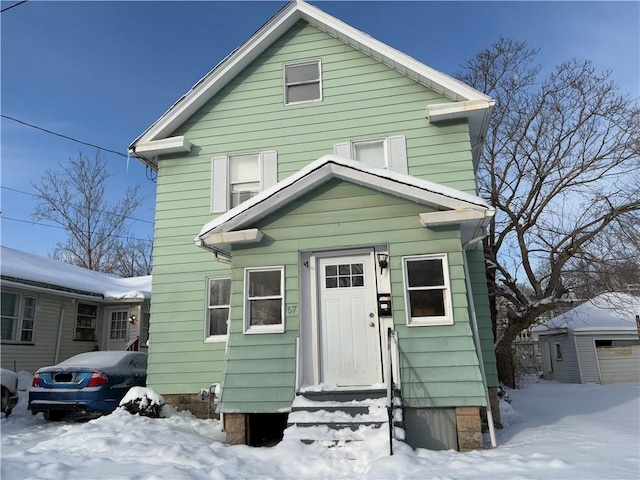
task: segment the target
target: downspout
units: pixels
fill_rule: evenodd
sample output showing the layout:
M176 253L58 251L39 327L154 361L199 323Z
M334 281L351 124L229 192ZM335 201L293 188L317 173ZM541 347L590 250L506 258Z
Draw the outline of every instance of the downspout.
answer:
M477 356L479 361L481 376L485 392L486 400L487 419L492 448L496 448L497 444L492 412L491 403L484 364L475 308L469 272L467 256L466 253L467 251L465 247L463 250L463 263L468 300ZM462 246L469 247L469 242Z

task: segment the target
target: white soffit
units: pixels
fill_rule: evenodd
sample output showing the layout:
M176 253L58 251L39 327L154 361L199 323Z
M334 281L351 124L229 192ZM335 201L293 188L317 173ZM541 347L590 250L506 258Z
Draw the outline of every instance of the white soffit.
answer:
M477 100L493 104L491 98L453 78L428 66L389 46L365 34L319 9L300 0L293 0L284 7L251 37L222 61L174 104L151 126L129 146L130 151L137 152L139 145L166 138L170 135L238 74L299 20L303 20L345 43L378 60L405 75L443 95L455 102L461 102Z
M197 245L213 233L228 232L244 228L285 206L333 178L337 178L356 184L438 209L449 210L465 210L467 216L491 217L494 210L482 198L429 181L371 166L349 159L332 155L326 155L256 196L223 214L203 226L199 234L194 240Z

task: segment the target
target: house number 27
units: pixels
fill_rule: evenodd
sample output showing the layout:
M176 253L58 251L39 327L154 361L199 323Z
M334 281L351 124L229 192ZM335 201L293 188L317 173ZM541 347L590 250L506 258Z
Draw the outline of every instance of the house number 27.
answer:
M293 304L291 305L287 305L286 307L286 311L287 315L292 315L296 314L298 306L299 305Z

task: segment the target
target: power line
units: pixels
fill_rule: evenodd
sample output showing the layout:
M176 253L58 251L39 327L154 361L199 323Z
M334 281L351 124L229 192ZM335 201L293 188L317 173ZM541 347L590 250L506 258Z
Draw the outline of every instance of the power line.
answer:
M3 189L31 196L35 198L40 198L36 194L17 189L5 186L0 186L1 189ZM154 222L133 217L125 216L124 218L131 220L147 223L153 225ZM92 212L104 213L106 214L115 215L114 213L110 212L104 210L92 209ZM81 206L75 204L69 203L68 206L80 210Z
M1 117L40 131L62 138L84 145L89 146L107 152L112 153L128 160L129 160L130 155L125 155L124 153L110 149L91 143L80 140L73 137L50 130L12 117L4 114L0 114ZM146 171L146 177L153 182L156 183L157 179L157 175L149 166L149 159L146 158L134 152L133 155L134 157L145 161Z
M114 154L120 156L124 158L129 158L129 156L123 153L94 144L80 140L70 136L55 132L21 120L2 114L0 114L1 117L21 124L44 132L52 135L67 139L68 140L88 146Z
M1 216L2 220L8 220L22 223L26 223L31 225L35 225L43 227L55 228L64 230L68 230L65 227L57 225L45 224L43 223L13 218L11 217ZM144 239L136 237L117 235L114 236L117 238L126 239L130 240L149 241L148 239Z
M27 2L29 0L22 0L8 7L6 7L0 10L0 13L4 13L6 11L18 6Z

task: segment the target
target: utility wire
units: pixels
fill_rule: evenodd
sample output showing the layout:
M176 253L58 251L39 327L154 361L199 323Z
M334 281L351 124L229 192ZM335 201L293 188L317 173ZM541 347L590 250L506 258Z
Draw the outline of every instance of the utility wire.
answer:
M40 198L36 194L13 188L5 186L0 186L1 189L3 189L31 196L35 198ZM133 217L125 216L124 218L131 220L147 223L153 225L154 222ZM104 210L92 209L91 212L103 213L112 215L116 215L114 213L110 212ZM83 207L75 204L70 203L66 205L79 210Z
M70 136L56 132L15 118L4 114L0 114L1 117L18 123L23 125L46 133L66 139L83 145L90 146L99 150L115 154L128 160L130 156L123 153L94 144L80 140ZM155 183L157 182L157 174L149 166L149 160L142 156L134 152L133 156L145 161L146 169L146 177L150 180Z
M0 13L2 13L27 2L29 0L22 0L8 7L6 7L0 10Z
M129 158L129 156L120 152L110 149L94 144L82 141L73 137L55 132L36 125L32 124L26 122L3 114L0 114L1 117L21 124L44 132L53 135L70 140L74 142L78 143L111 153L118 155L125 158Z

